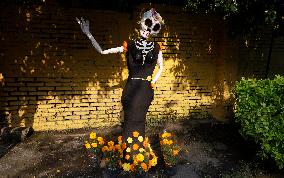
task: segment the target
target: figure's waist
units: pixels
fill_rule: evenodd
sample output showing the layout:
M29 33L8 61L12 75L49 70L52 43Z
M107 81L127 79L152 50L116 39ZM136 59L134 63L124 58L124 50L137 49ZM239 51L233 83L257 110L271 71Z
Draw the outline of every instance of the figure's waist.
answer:
M148 82L152 81L152 77L150 74L149 76L143 77L129 76L128 78L132 80L139 80L150 81Z

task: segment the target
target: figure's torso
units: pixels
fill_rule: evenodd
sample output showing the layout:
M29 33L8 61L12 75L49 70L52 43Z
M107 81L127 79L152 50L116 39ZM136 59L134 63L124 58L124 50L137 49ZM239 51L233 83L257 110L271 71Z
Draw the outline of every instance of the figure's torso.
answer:
M144 78L148 76L151 76L155 68L157 61L159 50L160 49L158 44L154 42L148 42L143 40L139 40L135 41L131 39L128 43L128 48L126 58L127 56L127 63L129 71L129 77L140 77Z

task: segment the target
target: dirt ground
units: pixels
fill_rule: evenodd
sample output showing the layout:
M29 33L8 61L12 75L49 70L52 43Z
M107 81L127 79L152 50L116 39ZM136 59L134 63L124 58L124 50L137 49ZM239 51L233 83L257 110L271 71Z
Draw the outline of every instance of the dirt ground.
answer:
M147 128L149 136L152 141L153 150L158 147L157 134L164 129L175 132L178 137L179 143L183 149L180 163L178 166L178 173L172 177L179 178L202 178L206 177L211 178L255 177L262 178L284 178L284 171L278 170L272 161L261 161L256 155L257 147L254 143L246 141L239 135L237 126L230 124L221 124L215 123L211 120L195 120L193 119L173 124L165 124L161 126ZM107 136L117 135L121 132L121 127L97 130L93 129L85 129L61 132L37 132L23 142L11 145L9 144L0 144L0 177L99 177L104 177L104 171L95 169L89 159L83 145L85 139L87 138L90 131L95 131ZM149 177L166 177L160 161L155 169L150 171Z

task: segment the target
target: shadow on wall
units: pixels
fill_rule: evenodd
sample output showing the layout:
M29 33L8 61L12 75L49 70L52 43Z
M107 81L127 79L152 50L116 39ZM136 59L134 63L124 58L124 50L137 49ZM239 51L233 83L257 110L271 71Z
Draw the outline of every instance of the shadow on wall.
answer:
M6 14L10 14L9 18L3 18L1 25L3 32L1 33L2 39L5 44L1 50L2 59L1 66L7 84L4 88L6 95L5 109L10 116L12 126L19 126L24 123L25 126L33 126L36 112L40 110L43 112L57 108L57 110L49 113L49 120L61 118L64 116L69 116L76 115L75 111L65 112L65 109L69 107L80 107L82 99L93 99L92 103L101 99L109 98L110 94L115 94L113 90L120 89L124 84L125 77L122 79L122 69L126 67L126 62L122 60L124 55L110 55L104 56L97 53L87 38L82 32L74 17L82 16L90 20L90 29L94 36L100 43L103 49L114 47L117 45L121 46L123 41L127 36L120 35L121 31L117 19L117 12L106 11L102 12L94 10L72 9L58 7L58 5L51 1L28 7L18 5L8 4L4 10ZM97 106L93 106L88 112L97 111ZM121 17L127 17L127 14L122 14ZM125 18L126 23L129 20Z
M198 113L205 115L211 114L219 120L226 120L232 116L230 91L234 84L236 73L236 66L228 65L226 59L230 49L226 43L227 39L223 21L217 17L195 16L190 16L179 9L171 10L164 8L161 12L166 21L166 28L161 36L156 37L155 40L160 42L163 47L163 52L165 60L165 71L160 81L166 81L171 84L170 90L171 91L171 97L168 97L164 103L164 108L168 109L165 113L171 113L175 115L180 113L173 112L172 107L179 105L188 111L180 111L189 116ZM163 90L163 86L161 86L160 90Z

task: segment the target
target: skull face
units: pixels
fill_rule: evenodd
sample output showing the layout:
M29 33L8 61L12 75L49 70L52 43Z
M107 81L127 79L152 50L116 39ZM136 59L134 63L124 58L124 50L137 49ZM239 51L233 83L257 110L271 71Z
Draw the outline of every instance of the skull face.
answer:
M140 34L143 38L147 38L151 35L157 35L161 29L162 24L163 26L163 22L162 18L159 13L156 12L155 9L152 8L151 10L145 12L142 17L141 21L141 25Z

